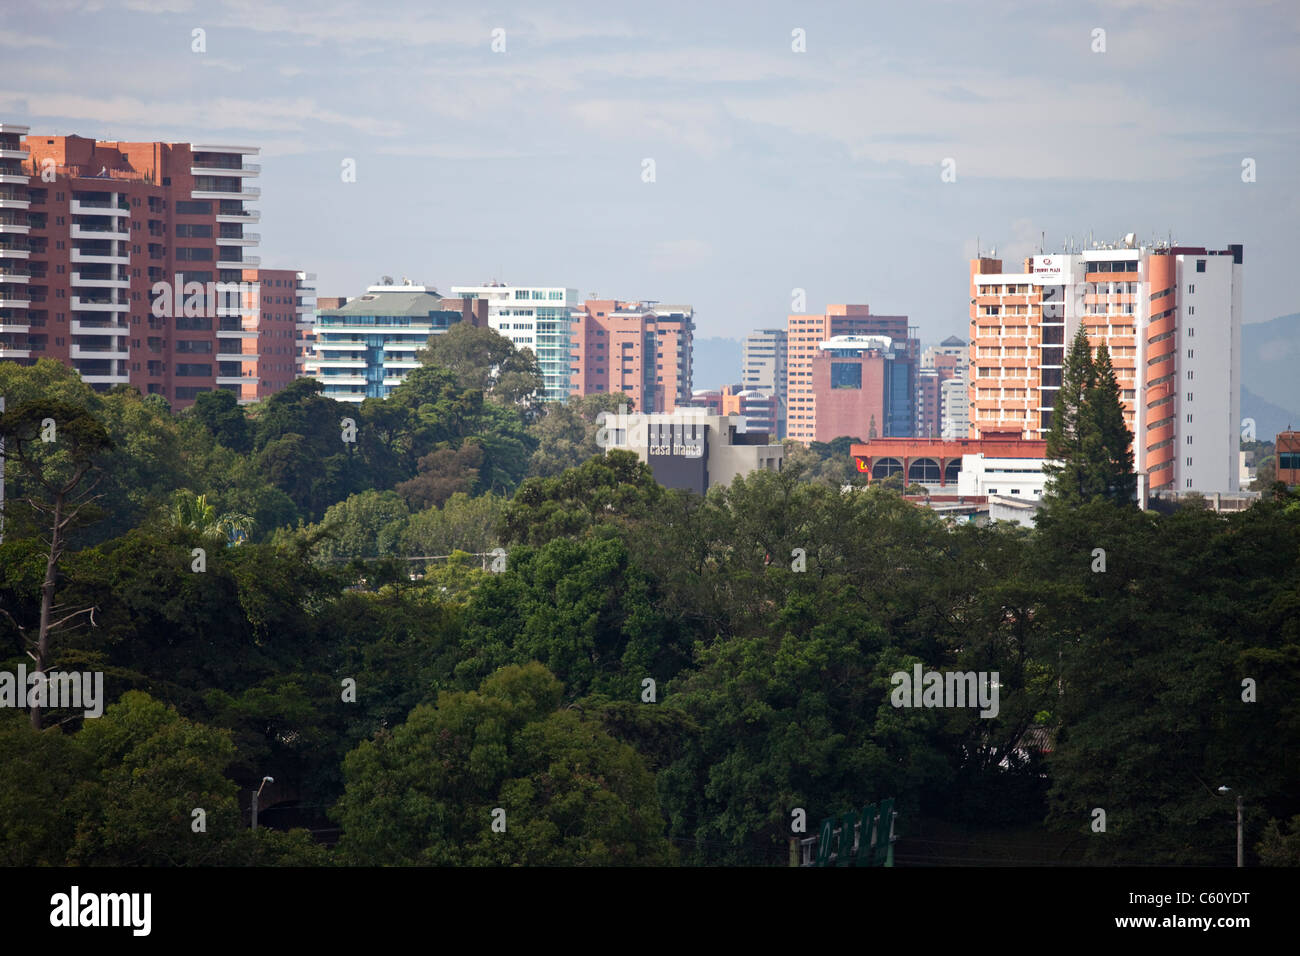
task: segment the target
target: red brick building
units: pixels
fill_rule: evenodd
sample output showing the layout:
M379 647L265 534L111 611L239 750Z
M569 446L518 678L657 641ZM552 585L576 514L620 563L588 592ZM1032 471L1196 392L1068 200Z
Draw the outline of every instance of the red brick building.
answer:
M694 326L691 306L627 302L614 299L591 299L571 315L570 394L578 396L620 392L629 396L638 412L670 412L680 405L691 405L691 354Z

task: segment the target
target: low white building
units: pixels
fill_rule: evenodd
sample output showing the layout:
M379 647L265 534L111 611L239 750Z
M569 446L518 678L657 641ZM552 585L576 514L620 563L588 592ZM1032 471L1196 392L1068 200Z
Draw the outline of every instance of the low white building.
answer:
M1032 526L1044 492L1046 477L1043 471L1044 460L1027 458L987 458L982 454L968 454L962 456L961 470L958 476L957 493L962 496L983 496L989 499L990 520L1013 520L1024 526Z
M650 466L656 480L665 487L691 490L702 495L713 485L728 485L735 477L759 470L781 471L784 449L780 443L771 444L767 432L747 431L744 415L707 415L686 406L672 413L637 414L604 414L597 440L603 447L633 451Z

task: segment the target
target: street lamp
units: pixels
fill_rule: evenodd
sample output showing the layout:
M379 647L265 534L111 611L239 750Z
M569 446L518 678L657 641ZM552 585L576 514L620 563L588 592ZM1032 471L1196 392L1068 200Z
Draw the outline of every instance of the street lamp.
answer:
M1236 799L1237 821L1237 851L1236 864L1238 868L1244 867L1243 846L1243 800L1241 795L1237 794ZM1218 793L1225 796L1232 792L1231 788L1221 785L1218 789Z
M256 830L258 817L258 801L262 790L267 783L274 783L274 779L269 776L264 776L258 789L254 794L252 798L251 809L251 829Z

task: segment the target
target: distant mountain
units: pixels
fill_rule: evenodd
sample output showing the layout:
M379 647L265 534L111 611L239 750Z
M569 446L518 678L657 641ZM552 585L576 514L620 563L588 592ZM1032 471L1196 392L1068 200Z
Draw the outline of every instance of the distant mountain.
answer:
M1255 418L1258 438L1270 440L1289 423L1294 427L1300 426L1300 343L1300 312L1260 323L1242 325L1242 416Z
M1253 418L1256 424L1256 439L1272 442L1278 433L1289 428L1300 428L1300 416L1286 409L1265 400L1243 386L1241 394L1241 414L1243 418Z
M709 338L695 338L693 344L693 389L715 389L727 384L740 384L742 376L742 364L743 344L741 340L719 337Z

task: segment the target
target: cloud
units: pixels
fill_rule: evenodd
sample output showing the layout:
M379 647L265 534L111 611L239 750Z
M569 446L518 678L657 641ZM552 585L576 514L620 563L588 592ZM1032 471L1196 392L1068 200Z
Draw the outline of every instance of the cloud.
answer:
M657 271L672 271L698 267L713 257L713 250L710 244L702 240L689 238L664 240L658 242L653 246L649 258L651 267Z
M246 99L219 97L206 102L192 103L153 101L124 96L98 97L80 94L26 91L0 94L0 111L14 112L24 110L33 115L154 131L143 135L156 140L160 127L187 131L183 138L210 138L213 131L269 131L304 130L312 123L342 127L364 136L394 136L406 131L402 123L381 119L371 114L351 115L322 107L310 98L272 99L268 98ZM348 143L334 140L342 148Z

